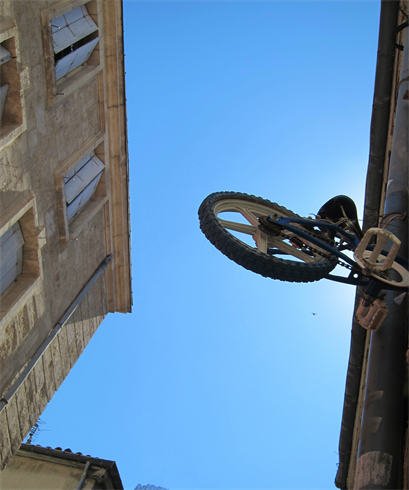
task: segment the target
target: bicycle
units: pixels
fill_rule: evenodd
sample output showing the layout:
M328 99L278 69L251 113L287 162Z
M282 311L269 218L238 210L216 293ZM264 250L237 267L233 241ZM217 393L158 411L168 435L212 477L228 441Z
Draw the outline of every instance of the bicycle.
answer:
M273 279L292 282L313 282L323 278L365 288L363 299L357 311L357 319L364 328L377 330L388 313L383 289L405 291L409 286L408 259L397 255L400 244L399 239L385 228L370 228L364 235L360 227L355 202L347 196L336 196L324 204L313 218L303 218L282 206L259 197L233 192L216 192L205 198L198 211L201 229L210 242L231 260L251 271ZM221 213L237 213L246 223L219 218ZM338 264L349 270L348 276L330 274ZM243 235L251 236L255 242L251 245L241 239ZM241 238L237 238L232 232L239 233ZM345 253L352 252L353 258Z

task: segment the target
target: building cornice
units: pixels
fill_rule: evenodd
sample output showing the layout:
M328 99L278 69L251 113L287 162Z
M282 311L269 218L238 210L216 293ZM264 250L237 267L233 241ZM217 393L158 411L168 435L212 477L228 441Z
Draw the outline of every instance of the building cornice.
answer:
M104 100L105 126L110 165L110 196L108 213L110 233L110 242L113 258L111 273L113 281L108 281L112 289L109 300L110 311L130 312L132 304L131 276L130 237L129 173L125 85L123 18L122 1L101 0L104 36Z

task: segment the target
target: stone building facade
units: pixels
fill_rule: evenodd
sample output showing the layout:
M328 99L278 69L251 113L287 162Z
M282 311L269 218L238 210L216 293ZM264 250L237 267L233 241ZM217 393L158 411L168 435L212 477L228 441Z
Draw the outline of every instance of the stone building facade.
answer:
M125 97L122 0L6 0L0 3L0 273L0 467L4 468L65 378L108 312L130 312L132 303L130 260L129 183Z

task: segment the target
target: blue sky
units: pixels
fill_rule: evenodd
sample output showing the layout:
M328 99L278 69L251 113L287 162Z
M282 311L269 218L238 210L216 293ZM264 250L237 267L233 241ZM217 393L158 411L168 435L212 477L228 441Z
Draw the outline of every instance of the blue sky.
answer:
M313 284L290 284L262 278L232 263L209 243L199 229L197 210L202 200L213 191L237 191L262 196L305 216L317 212L321 205L336 194L347 194L355 200L362 218L376 60L380 3L373 1L204 1L124 1L127 99L129 141L134 313L109 315L41 417L46 423L35 442L116 461L126 490L148 483L174 490L333 489L349 349L354 288L324 280Z

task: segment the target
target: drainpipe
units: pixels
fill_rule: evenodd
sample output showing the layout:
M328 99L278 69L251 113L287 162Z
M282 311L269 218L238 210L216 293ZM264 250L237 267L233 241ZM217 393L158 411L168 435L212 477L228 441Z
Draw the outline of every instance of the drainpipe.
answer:
M78 484L76 488L76 490L80 490L83 488L85 481L87 477L88 471L90 467L90 461L87 461L85 466L84 471Z
M14 395L28 376L47 348L78 307L78 306L95 283L112 259L112 255L108 255L96 270L90 279L74 300L70 305L64 314L56 324L51 332L40 346L23 371L19 377L0 401L0 414L9 401Z
M378 332L372 332L364 406L354 486L355 490L371 489L401 489L403 485L403 454L404 434L406 426L406 410L403 392L404 392L408 332L407 293L402 301L402 291L388 291L385 299L390 313ZM406 34L398 96L387 191L385 203L384 217L385 228L394 233L402 241L398 254L408 258L408 171L409 153L408 130L409 108L409 29L406 29Z

